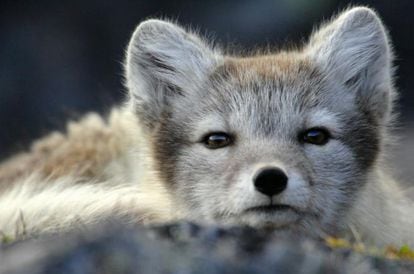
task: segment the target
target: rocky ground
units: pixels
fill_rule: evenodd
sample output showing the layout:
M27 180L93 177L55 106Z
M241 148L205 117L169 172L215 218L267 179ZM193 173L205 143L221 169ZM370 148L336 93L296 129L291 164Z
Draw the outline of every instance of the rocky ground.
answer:
M203 227L188 223L179 223L157 227L117 228L112 226L98 227L94 230L63 236L53 236L16 242L2 245L0 249L0 273L61 273L65 274L86 273L219 273L380 273L414 273L414 262L402 260L393 260L353 251L348 248L330 248L323 240L294 235L276 235L269 231L259 230L244 227L232 228Z

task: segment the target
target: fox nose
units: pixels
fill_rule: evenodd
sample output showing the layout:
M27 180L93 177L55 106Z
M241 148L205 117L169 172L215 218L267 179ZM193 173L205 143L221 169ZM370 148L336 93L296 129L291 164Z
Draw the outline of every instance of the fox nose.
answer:
M288 178L285 173L281 169L274 167L265 168L260 170L256 175L254 179L254 185L257 191L261 192L261 193L271 197L284 191L287 186Z

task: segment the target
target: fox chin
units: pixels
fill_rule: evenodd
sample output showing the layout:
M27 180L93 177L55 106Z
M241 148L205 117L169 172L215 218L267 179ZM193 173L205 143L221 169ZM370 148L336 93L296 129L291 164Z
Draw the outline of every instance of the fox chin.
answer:
M393 58L391 43L383 23L374 11L365 7L355 7L344 11L317 29L302 47L292 50L268 51L244 56L229 55L211 45L197 34L168 21L151 19L140 23L133 34L126 52L125 65L125 84L129 92L124 104L117 106L105 118L93 113L76 122L69 122L66 133L54 132L34 143L29 151L18 154L0 164L0 229L4 234L24 232L29 235L66 231L114 217L120 218L127 223L157 223L185 219L203 223L240 224L284 230L304 231L317 235L345 235L354 230L363 238L376 244L414 244L414 212L412 204L392 178L385 161L392 139L391 131L394 121L393 103L397 95L393 83Z

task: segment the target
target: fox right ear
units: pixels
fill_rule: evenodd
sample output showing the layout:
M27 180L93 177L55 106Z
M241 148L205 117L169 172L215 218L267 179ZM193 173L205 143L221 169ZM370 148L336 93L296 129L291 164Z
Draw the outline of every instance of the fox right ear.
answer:
M140 118L145 125L151 128L156 121L160 118L166 104L173 98L177 96L183 96L198 89L200 84L204 81L210 71L216 64L218 57L209 46L200 39L197 35L188 32L173 23L152 19L142 22L136 29L130 41L127 51L126 63L125 67L126 73L126 83L130 93L132 102Z
M327 73L332 76L335 81L342 84L347 87L354 93L358 101L361 102L374 117L380 120L388 118L392 107L392 100L394 96L392 84L392 54L389 40L384 27L380 19L375 12L368 8L362 7L355 7L344 12L332 21L313 34L307 47L306 51L313 60Z

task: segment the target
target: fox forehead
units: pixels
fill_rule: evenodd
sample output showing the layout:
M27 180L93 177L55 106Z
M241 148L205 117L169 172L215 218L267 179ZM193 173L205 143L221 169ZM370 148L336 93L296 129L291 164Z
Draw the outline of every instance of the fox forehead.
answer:
M200 91L175 101L175 105L171 110L176 116L172 123L186 128L187 135L192 141L197 140L208 132L226 131L245 136L276 136L278 131L283 136L296 136L298 130L302 130L315 126L323 126L335 132L341 132L341 119L325 94L331 90L316 66L307 58L298 52L283 52L275 55L259 55L252 57L226 57L223 63L219 65Z
M237 98L236 104L242 102L265 106L275 107L280 110L283 104L288 104L295 107L298 111L318 106L321 100L327 101L334 89L332 83L312 60L300 52L292 51L294 52L282 52L270 55L259 55L247 57L232 57L226 56L223 61L213 72L207 82L206 88L214 91L210 95L221 99L221 101L226 101Z
M332 83L309 58L298 52L283 52L272 55L260 55L248 57L234 57L226 56L221 64L216 67L198 91L188 94L183 101L186 106L184 111L180 108L179 112L187 113L192 110L203 115L209 112L216 113L222 113L226 116L231 113L246 114L250 113L267 117L273 117L278 113L285 111L293 116L298 115L310 109L323 107L334 111L339 110L332 105L332 93L336 88ZM338 92L340 97L347 97L346 93ZM196 101L197 109L188 106L193 106ZM183 104L179 99L176 104Z
M225 58L225 62L227 65L231 65L236 69L253 69L265 75L272 75L275 73L281 72L284 70L289 69L294 67L298 64L306 65L310 64L310 60L305 56L298 51L281 51L279 52L268 53L260 54L260 53L248 56L239 57L235 56L228 56Z
M299 77L308 76L305 78L319 76L320 74L316 66L312 63L310 59L299 52L293 51L291 52L282 52L274 54L264 55L258 55L254 56L237 58L235 57L225 57L223 64L223 68L233 77L242 83L248 84L250 80L257 79L263 81L274 81L275 79L283 81L291 80L295 80Z

